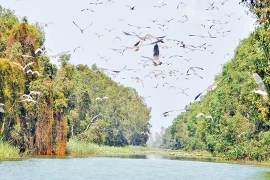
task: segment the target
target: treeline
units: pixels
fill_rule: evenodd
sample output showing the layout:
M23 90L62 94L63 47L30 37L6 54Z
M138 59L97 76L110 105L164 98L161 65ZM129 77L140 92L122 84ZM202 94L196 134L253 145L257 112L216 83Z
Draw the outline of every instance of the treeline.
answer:
M270 161L270 121L269 100L263 100L262 96L253 92L253 90L257 90L258 86L252 76L253 73L258 73L262 78L268 93L270 92L270 26L267 11L253 9L257 14L259 21L262 25L255 30L247 39L242 40L240 44L235 51L235 54L232 60L223 65L222 72L216 76L215 81L218 81L225 77L225 80L214 90L209 92L198 102L194 102L190 107L188 111L180 114L174 121L170 127L166 129L163 139L163 146L175 149L194 150L207 150L215 155L219 155L229 159L242 159L264 161ZM195 117L200 113L214 117L207 119L200 117ZM255 6L255 9L259 7L261 1L255 1L249 7ZM269 2L265 1L266 9L269 9ZM267 12L263 16L262 12Z
M60 54L59 59L59 67L52 63L47 55L44 47L45 37L42 27L37 24L29 24L24 16L21 20L15 16L13 11L0 7L0 103L4 103L0 107L0 137L5 141L11 142L12 145L19 147L21 152L33 154L54 154L61 155L65 154L66 144L69 138L73 138L80 141L116 146L135 145L145 145L148 138L147 133L151 133L149 129L150 110L146 105L143 98L139 96L134 89L125 87L114 82L94 65L90 68L86 65L79 64L75 65L69 63L70 54Z

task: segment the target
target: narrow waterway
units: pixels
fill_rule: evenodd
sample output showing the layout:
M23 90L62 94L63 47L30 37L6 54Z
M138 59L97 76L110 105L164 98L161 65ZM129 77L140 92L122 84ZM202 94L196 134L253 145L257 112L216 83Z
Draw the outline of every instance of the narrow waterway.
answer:
M242 180L251 180L270 179L270 168L262 166L252 165L209 162L169 159L160 156L146 155L147 156L129 157L84 157L80 158L76 157L56 158L33 158L15 161L13 160L0 160L0 179L3 180L37 180L46 179L50 180L57 179L86 179L109 180L113 179L118 180L155 180L186 179L191 180L195 179L206 180L229 180L233 179Z

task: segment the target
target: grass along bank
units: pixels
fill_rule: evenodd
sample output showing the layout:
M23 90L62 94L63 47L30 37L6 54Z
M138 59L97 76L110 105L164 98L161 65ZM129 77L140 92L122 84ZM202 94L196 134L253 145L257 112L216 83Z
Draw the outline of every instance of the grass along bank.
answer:
M173 157L199 159L207 159L216 160L216 158L212 156L209 152L188 152L179 150L173 151L175 150L169 150L158 148L153 147L131 146L119 147L99 145L91 143L87 143L74 140L75 139L70 139L68 143L67 144L67 152L69 155L76 156L98 155L147 155L151 154L156 155L160 155Z
M0 158L15 158L19 157L19 149L10 145L8 142L3 142L1 138L0 141Z
M67 144L67 153L70 155L78 156L93 155L100 155L119 154L145 154L145 152L147 152L162 151L158 148L148 147L137 146L133 146L117 147L111 146L99 145L91 143L82 142L74 140L75 139L70 139L68 143Z
M112 156L116 155L122 156L145 155L157 155L166 156L173 159L189 159L196 160L205 161L224 162L229 163L252 164L257 164L270 166L269 162L250 161L238 159L233 160L229 160L223 157L219 156L213 156L210 152L204 151L191 151L173 150L169 150L158 148L152 147L132 146L118 147L99 145L91 143L79 142L71 138L67 144L67 153L72 156L107 156L105 155Z

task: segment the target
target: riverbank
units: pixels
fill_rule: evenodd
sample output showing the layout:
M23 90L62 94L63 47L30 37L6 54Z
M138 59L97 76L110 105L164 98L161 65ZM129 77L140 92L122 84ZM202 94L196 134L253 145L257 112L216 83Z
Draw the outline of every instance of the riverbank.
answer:
M123 157L144 157L147 155L152 155L163 156L169 159L177 159L196 160L203 161L220 162L231 163L246 164L250 164L263 165L270 166L270 162L263 162L243 160L228 160L224 158L220 157L212 156L211 153L205 151L201 152L196 151L190 152L178 150L169 150L153 147L132 146L120 147L107 146L88 143L78 142L74 140L70 139L68 143L67 142L67 147L66 151L68 156L80 157L95 156L105 156L116 157L114 156ZM19 149L11 146L7 143L0 140L0 159L11 159L15 158L18 159L22 159L34 157L39 157L43 158L44 157L48 158L53 157L59 157L57 156L34 156L22 154L21 156L19 153Z
M207 161L220 162L233 163L250 164L265 165L269 166L270 162L263 162L244 160L229 160L222 157L214 156L210 153L206 151L199 151L201 152L196 151L190 152L178 150L168 150L159 148L151 147L134 146L118 147L114 147L94 144L79 142L71 139L67 144L67 154L71 156L127 156L131 157L132 156L155 155L165 156L170 159L185 159L194 160Z

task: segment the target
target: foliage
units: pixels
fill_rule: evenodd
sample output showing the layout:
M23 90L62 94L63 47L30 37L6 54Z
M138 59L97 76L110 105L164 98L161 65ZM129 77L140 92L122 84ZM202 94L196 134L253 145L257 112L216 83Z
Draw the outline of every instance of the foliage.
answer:
M70 54L60 54L58 61L61 64L59 68L49 60L45 53L35 53L36 50L44 46L45 38L43 29L36 24L29 24L27 18L23 17L21 21L15 16L13 11L0 7L0 102L5 104L3 108L5 112L0 112L0 133L4 141L8 141L13 145L18 147L20 151L32 154L49 154L64 155L66 150L66 143L70 137L75 138L83 142L90 143L105 144L114 146L137 145L144 145L149 137L140 132L149 132L150 126L148 122L150 117L150 109L146 107L142 97L138 96L137 92L133 89L121 86L114 82L102 72L96 72L97 67L95 65L91 68L81 64L77 65L69 64ZM24 101L23 94L28 95L32 91L36 91L40 94L31 94L32 99L36 103ZM38 71L40 75L28 73L27 70ZM99 97L101 98L106 97L102 102L95 99ZM32 62L26 69L22 69L19 65L23 67Z
M13 147L9 144L7 142L3 142L0 138L0 158L14 158L19 157L19 149L15 147Z
M70 67L68 63L65 67L67 67L74 72L72 73L73 77L70 83L72 83L76 88L74 91L69 93L71 98L68 105L74 107L70 112L68 116L69 123L73 128L73 136L79 135L78 138L82 140L110 145L114 146L135 145L142 145L146 143L147 139L147 135L142 135L142 132L149 132L150 125L149 125L148 121L150 117L150 111L146 106L142 98L138 96L137 92L133 89L120 86L102 73L93 71L97 67L93 66L92 69L80 64L75 67ZM102 98L107 96L107 99L100 100L96 100L98 97ZM92 136L93 132L96 137ZM64 73L59 71L59 74ZM70 84L68 87L72 87Z
M270 23L270 1L268 0L241 0L241 3L244 3L250 10L255 16L260 24L265 23Z
M268 93L270 92L270 78L269 74L270 70L269 62L270 56L269 52L270 44L270 25L266 23L261 27L257 28L254 33L251 34L249 38L243 40L235 51L235 55L233 59L225 64L220 75L216 76L216 82L226 76L226 79L214 90L209 92L198 102L193 103L187 112L181 113L174 121L171 127L166 129L166 141L163 146L168 146L168 141L173 144L169 146L174 149L195 150L206 150L215 155L220 155L229 159L243 159L263 161L270 160L270 155L269 151L270 147L269 137L270 123L269 119L270 115L269 108L270 103L269 100L264 100L263 97L253 92L258 87L251 74L257 72L262 78ZM202 117L195 117L200 112L213 117L213 121Z
M104 155L123 154L129 154L127 155L136 154L142 154L153 153L153 151L156 151L158 153L165 153L159 149L150 147L134 146L116 147L116 146L96 145L98 144L84 142L73 139L69 139L68 143L67 144L67 153L71 155L79 156L86 155Z

